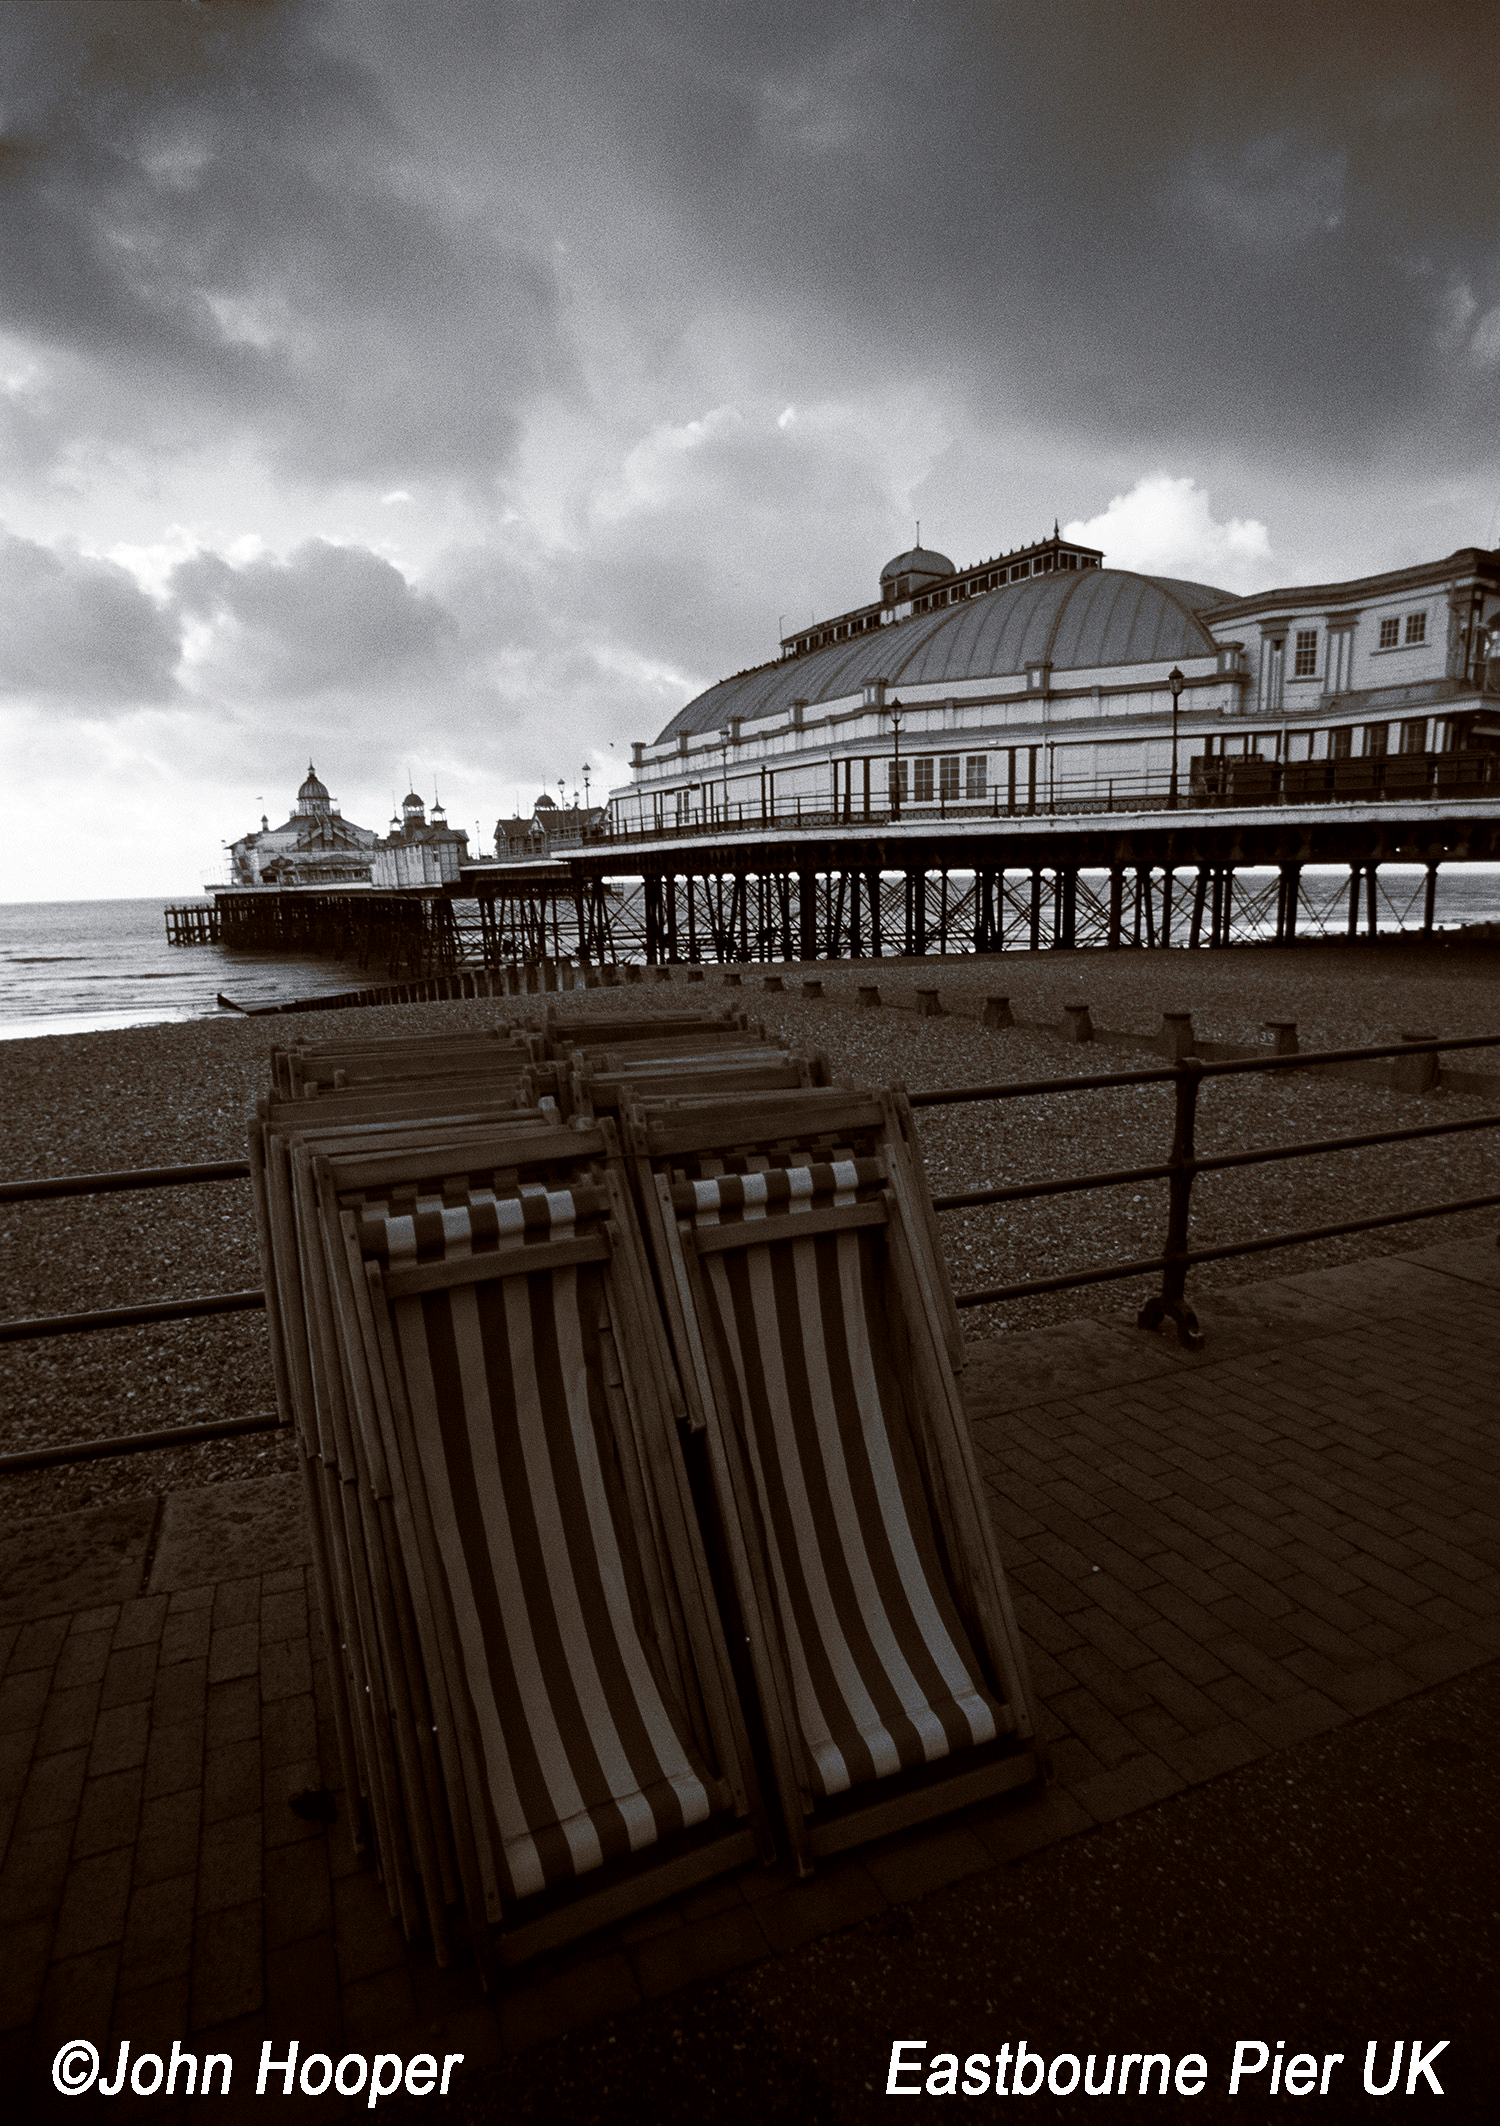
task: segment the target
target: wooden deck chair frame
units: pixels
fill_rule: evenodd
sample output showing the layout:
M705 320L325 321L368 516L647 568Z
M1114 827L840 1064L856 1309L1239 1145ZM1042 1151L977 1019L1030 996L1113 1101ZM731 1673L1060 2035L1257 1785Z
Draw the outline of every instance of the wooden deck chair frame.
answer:
M920 1182L893 1098L834 1093L820 1117L883 1177L876 1200L765 1216L699 1229L674 1207L672 1169L686 1157L727 1172L725 1161L788 1164L821 1128L809 1128L819 1103L802 1100L779 1120L767 1104L748 1112L733 1101L625 1114L625 1132L680 1365L707 1435L717 1503L747 1634L784 1823L799 1871L809 1872L818 1858L1041 1778L1024 1655L958 1390L926 1221L911 1199ZM968 1648L945 1625L932 1644L975 1656L999 1731L994 1738L955 1746L950 1732L944 1755L859 1781L835 1798L815 1761L814 1719L800 1716L785 1536L778 1551L766 1532L769 1493L759 1471L768 1443L739 1433L732 1413L749 1376L725 1348L718 1296L710 1294L704 1256L744 1260L789 1241L807 1242L878 1226L884 1230L883 1307L898 1361L885 1378L905 1410L884 1410L896 1467L905 1453L891 1426L903 1416L922 1484L903 1483L903 1518L920 1553L922 1496ZM824 1556L877 1555L879 1539L829 1477L834 1518L851 1513L860 1522L857 1540L844 1531ZM822 1657L802 1618L795 1622L810 1659ZM753 1332L763 1338L776 1311L760 1305ZM934 1717L917 1694L918 1722ZM848 1257L839 1256L847 1301ZM826 1145L810 1161L827 1162Z
M643 1247L611 1133L573 1130L494 1140L501 1158L523 1152L522 1169L559 1161L579 1167L600 1159L610 1244L592 1243L606 1285L618 1372L614 1405L625 1439L619 1458L631 1501L630 1521L654 1562L644 1577L654 1590L660 1644L672 1643L697 1741L717 1761L735 1798L735 1829L676 1840L679 1849L662 1855L652 1845L628 1864L617 1862L536 1898L509 1898L503 1891L485 1799L476 1789L480 1743L458 1619L442 1560L389 1300L403 1297L405 1282L423 1290L549 1268L547 1257L569 1251L542 1244L409 1272L388 1272L362 1258L355 1214L345 1209L340 1218L348 1275L338 1283L338 1301L358 1327L367 1365L355 1393L364 1400L365 1431L380 1436L386 1470L397 1479L397 1519L410 1576L423 1591L414 1605L434 1686L438 1733L470 1912L497 1919L500 1961L515 1963L772 1851L769 1823L757 1788L682 1458L676 1446L670 1353L650 1295ZM325 1222L351 1182L367 1187L370 1161L321 1161L318 1174ZM396 1179L406 1170L397 1158L386 1167Z
M366 1842L358 1823L359 1798L367 1801L388 1893L410 1936L417 1931L417 1888L400 1808L400 1789L418 1793L416 1831L423 1886L437 1883L434 1855L444 1861L443 1878L451 1881L452 1863L443 1846L442 1828L423 1815L413 1767L427 1754L430 1723L419 1711L420 1681L411 1668L411 1626L391 1588L389 1529L375 1529L349 1422L339 1354L331 1337L320 1234L308 1217L307 1187L297 1188L297 1170L310 1145L371 1157L397 1137L409 1151L421 1139L420 1157L433 1172L452 1172L476 1137L488 1145L500 1121L513 1130L544 1125L544 1118L504 1108L488 1117L349 1127L310 1134L258 1126L252 1134L252 1164L279 1396L298 1436L314 1544L315 1573L329 1646L340 1754L358 1851ZM428 1890L427 1916L440 1961L448 1959L442 1901Z

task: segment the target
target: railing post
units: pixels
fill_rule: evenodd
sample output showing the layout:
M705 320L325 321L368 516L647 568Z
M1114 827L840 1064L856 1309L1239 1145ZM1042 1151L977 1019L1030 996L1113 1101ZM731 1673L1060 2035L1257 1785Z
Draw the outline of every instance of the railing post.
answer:
M1173 1143L1168 1158L1168 1219L1161 1294L1144 1305L1137 1316L1139 1327L1155 1332L1167 1318L1174 1322L1180 1346L1191 1351L1204 1347L1195 1313L1185 1300L1191 1193L1196 1170L1194 1141L1196 1109L1203 1068L1200 1058L1189 1056L1179 1060L1175 1078L1175 1122Z

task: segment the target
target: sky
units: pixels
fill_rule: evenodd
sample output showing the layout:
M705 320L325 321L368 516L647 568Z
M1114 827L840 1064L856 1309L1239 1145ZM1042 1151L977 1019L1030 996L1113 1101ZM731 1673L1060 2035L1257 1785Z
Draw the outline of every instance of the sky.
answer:
M772 658L787 628L875 597L880 566L916 536L963 566L1062 527L1104 548L1106 564L1190 577L1238 591L1347 578L1494 542L1500 529L1500 193L1492 0L1188 6L1169 0L818 6L417 0L0 0L0 741L11 799L0 855L0 900L194 893L223 872L223 844L288 810L310 758L349 818L382 830L408 784L488 844L497 814L626 782L630 750L717 678Z

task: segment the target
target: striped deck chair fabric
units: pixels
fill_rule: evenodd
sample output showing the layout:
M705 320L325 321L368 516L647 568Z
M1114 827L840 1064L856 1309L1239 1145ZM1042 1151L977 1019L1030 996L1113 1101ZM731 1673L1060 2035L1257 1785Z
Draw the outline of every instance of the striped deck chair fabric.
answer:
M462 1665L480 1736L490 1833L510 1896L524 1898L645 1848L733 1806L730 1787L702 1764L653 1634L606 1395L604 1262L610 1246L594 1215L608 1208L603 1189L532 1189L506 1199L482 1190L379 1217L366 1205L360 1219L361 1247L382 1269L420 1464L459 1633ZM595 1224L593 1237L577 1238L580 1217ZM453 1278L467 1260L477 1271Z
M888 1332L882 1162L863 1158L678 1182L671 1190L673 1210L693 1231L735 1434L749 1469L812 1793L821 1799L992 1740L1015 1723L987 1686L943 1569ZM857 1224L816 1214L872 1206ZM798 1238L799 1213L818 1229Z

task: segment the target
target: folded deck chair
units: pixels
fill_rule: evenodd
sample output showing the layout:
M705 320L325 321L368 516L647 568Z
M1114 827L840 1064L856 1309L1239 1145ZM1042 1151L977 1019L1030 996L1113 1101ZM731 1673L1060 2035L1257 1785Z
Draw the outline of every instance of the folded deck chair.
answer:
M347 1340L363 1354L349 1376L361 1437L389 1473L438 1730L447 1796L471 1918L494 1928L502 1962L516 1962L771 1851L666 1390L673 1375L618 1157L604 1131L561 1130L495 1140L491 1187L450 1187L407 1208L375 1194L371 1159L317 1161L322 1218L338 1205L347 1274L335 1282ZM389 1187L404 1185L400 1159L388 1162Z
M507 1043L475 1040L466 1042L412 1043L397 1051L344 1050L308 1057L292 1055L287 1060L286 1079L290 1092L312 1095L323 1088L353 1089L363 1085L424 1080L441 1075L476 1075L488 1070L503 1075L524 1068L530 1057L529 1045L519 1040Z
M718 1509L789 1838L798 1864L1039 1778L1024 1660L955 1378L942 1276L914 1193L924 1187L893 1099L829 1092L820 1117L844 1142L818 1147L818 1103L805 1096L778 1116L770 1102L749 1113L734 1101L627 1110L625 1120L681 1368L706 1435Z
M545 1022L545 1034L553 1057L566 1056L578 1039L629 1043L639 1039L655 1040L683 1033L710 1031L743 1032L751 1023L744 1013L695 1011L608 1010L576 1009L564 1013L549 1005Z
M476 1137L487 1148L501 1120L510 1132L555 1125L556 1119L509 1109L428 1122L333 1124L338 1097L314 1108L301 1101L277 1102L294 1117L291 1128L259 1120L251 1130L252 1183L264 1271L273 1368L282 1418L296 1430L313 1542L315 1576L327 1633L336 1729L355 1849L364 1850L373 1831L391 1904L412 1936L421 1920L414 1864L397 1799L397 1759L423 1755L432 1722L421 1709L422 1687L402 1642L411 1636L399 1594L389 1594L388 1534L375 1527L370 1495L361 1487L317 1226L306 1185L311 1151L389 1159L393 1134L408 1162L439 1176L463 1170ZM427 1916L440 1959L447 1960L441 1902L428 1895ZM418 1860L437 1849L419 1822ZM314 1133L304 1126L314 1115L326 1127Z

